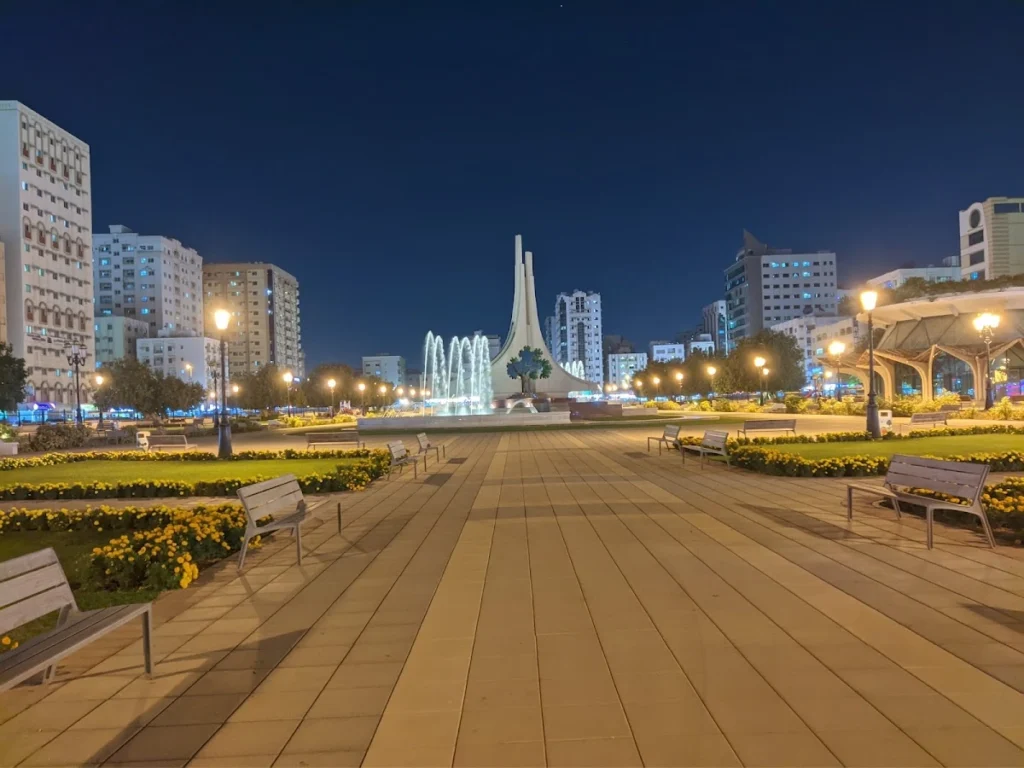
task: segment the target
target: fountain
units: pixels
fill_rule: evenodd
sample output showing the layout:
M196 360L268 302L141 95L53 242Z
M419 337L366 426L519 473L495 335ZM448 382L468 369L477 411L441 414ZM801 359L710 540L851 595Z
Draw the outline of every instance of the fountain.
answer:
M560 364L563 369L572 376L583 380L585 376L585 370L583 360L573 360L567 366L564 362Z
M446 358L443 338L428 331L424 344L423 382L422 386L430 391L429 402L436 416L491 414L493 392L488 338L478 334L471 337L451 337Z

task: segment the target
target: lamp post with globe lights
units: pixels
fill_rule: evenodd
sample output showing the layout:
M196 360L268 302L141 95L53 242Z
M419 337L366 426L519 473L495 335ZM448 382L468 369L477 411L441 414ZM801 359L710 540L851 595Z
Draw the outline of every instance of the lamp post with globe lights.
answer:
M334 378L330 378L327 382L327 386L329 390L330 394L330 415L333 420L335 414L334 407L334 391L337 384L336 380Z
M80 379L80 367L85 364L88 354L87 349L76 344L73 344L65 348L65 351L69 366L72 366L74 374L76 401L76 423L80 426L83 422L81 404Z
M985 410L992 409L994 402L994 396L991 377L991 344L995 329L999 326L1001 318L998 314L987 312L979 315L973 321L974 326L981 336L986 348L985 395Z
M763 356L756 356L753 363L759 372L759 381L760 387L759 400L759 404L763 407L765 403L764 396L764 367L767 361Z
M835 387L835 398L838 402L841 398L840 366L841 360L841 355L845 352L846 346L844 342L837 340L833 340L828 347L828 354L832 357L835 369L836 382Z
M226 365L227 346L226 333L231 317L230 312L225 309L217 309L214 313L215 326L220 333L220 359L221 411L218 427L218 457L227 458L231 456L233 451L231 437L231 429L227 414L226 381Z
M862 307L868 314L869 367L868 396L866 408L866 428L873 438L878 439L881 435L879 412L875 387L874 368L873 311L877 304L878 293L874 291L863 291L860 296Z
M710 379L711 389L710 395L712 400L714 399L715 391L714 382L715 376L717 372L717 368L711 364L706 367L706 372Z

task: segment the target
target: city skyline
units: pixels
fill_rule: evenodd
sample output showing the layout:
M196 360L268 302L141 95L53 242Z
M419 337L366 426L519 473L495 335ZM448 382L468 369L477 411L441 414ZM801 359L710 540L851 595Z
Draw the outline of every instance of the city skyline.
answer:
M655 2L629 14L618 4L535 3L502 12L455 5L434 14L363 6L323 12L317 23L208 12L201 27L161 7L104 17L68 4L67 23L54 29L53 55L38 57L29 39L11 39L11 56L35 62L33 85L11 74L0 75L0 97L19 100L90 146L93 230L124 221L140 232L164 232L195 248L208 263L255 261L275 263L296 276L303 290L303 341L309 366L328 359L357 364L362 355L388 348L418 366L423 333L429 327L446 336L471 328L506 335L507 245L516 231L525 233L536 255L540 304L581 284L603 295L604 329L643 344L698 324L701 308L723 296L722 271L734 259L743 228L797 251L827 249L837 254L843 286L913 261L921 267L960 252L957 213L988 197L1017 194L1024 151L1015 135L1024 107L1008 94L1020 68L1011 33L1024 21L1023 8L1005 1L967 19L955 3L936 3L924 19L911 8L886 8L886 27L876 26L878 6L832 9L800 4L783 13L751 5L693 7L683 12ZM194 56L173 64L139 51L127 67L121 51L104 47L75 65L79 78L104 88L49 89L69 63L61 53L83 28L91 37L186 41ZM985 104L985 120L949 106L958 93ZM754 45L737 50L732 41L770 39L785 35L793 50ZM380 306L377 282L385 282L402 312ZM161 183L137 185L139 166Z

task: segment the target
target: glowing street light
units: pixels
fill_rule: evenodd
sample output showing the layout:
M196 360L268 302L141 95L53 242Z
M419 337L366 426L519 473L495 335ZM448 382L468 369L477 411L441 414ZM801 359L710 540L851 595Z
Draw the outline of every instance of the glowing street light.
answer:
M991 344L995 329L999 326L1001 318L998 314L987 312L978 315L973 322L975 328L981 336L986 348L986 379L985 410L991 409L994 403L994 395L992 390L991 371Z
M861 292L860 298L862 307L868 314L869 368L868 397L866 408L866 427L871 436L876 439L881 437L880 423L874 377L874 350L873 327L873 311L877 304L878 295L877 291L870 290Z
M97 389L103 385L104 381L104 376L100 374L96 374L94 379ZM98 425L98 429L103 429L103 410L101 406L98 409L99 416Z
M846 349L846 344L839 340L834 340L829 345L827 350L834 362L836 382L835 387L835 396L837 401L841 399L841 391L840 368L841 357Z
M291 395L291 390L292 384L295 378L291 371L287 371L281 376L286 385L287 399L287 407L288 415L292 416Z
M334 391L337 384L336 380L330 377L326 383L330 393L330 415L332 419L334 416Z
M706 367L706 372L710 379L711 383L711 396L713 400L715 392L714 383L714 379L717 372L717 368L711 364Z
M404 392L404 388L400 385L396 390L396 395L399 397L403 396Z
M231 456L233 451L231 439L231 429L227 414L226 395L226 375L227 365L226 361L227 349L226 332L230 322L231 315L228 310L221 308L214 311L215 326L220 333L220 359L221 399L221 415L217 425L218 431L218 458L227 458ZM186 367L191 379L191 365L186 363Z
M759 401L760 406L764 407L764 387L765 389L764 379L765 373L760 373L764 368L767 361L763 356L757 356L754 360L754 366L758 369L760 374L759 379L760 386Z
M660 394L660 378L657 376L653 376L652 380L656 388L657 393Z
M185 369L188 374L191 383L192 380L193 367L191 363L186 362L184 365Z

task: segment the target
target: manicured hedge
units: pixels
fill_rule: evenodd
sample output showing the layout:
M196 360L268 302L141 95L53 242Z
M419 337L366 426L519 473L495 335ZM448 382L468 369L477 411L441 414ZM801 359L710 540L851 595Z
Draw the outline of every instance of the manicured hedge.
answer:
M813 459L759 445L741 445L729 450L734 466L767 474L796 477L853 477L885 474L889 466L890 456L878 456L854 455ZM996 453L975 453L964 455L942 457L947 460L988 464L993 471L1024 471L1024 451L1007 451Z
M731 438L729 442L738 445L770 445L871 441L870 432L863 431L828 433L789 435L771 437ZM929 437L984 435L989 434L1003 434L1024 435L1024 428L1007 425L990 424L956 428L946 427L922 430L915 430L905 434L890 431L881 436L881 441L893 441L910 440Z
M0 471L22 469L40 466L51 466L99 460L108 461L156 462L224 461L215 454L203 451L169 452L146 452L140 451L94 451L78 453L48 453L41 456L0 459ZM311 459L329 458L370 459L378 457L386 463L389 459L389 452L379 449L328 450L307 451L288 449L282 451L260 450L239 451L225 461Z

